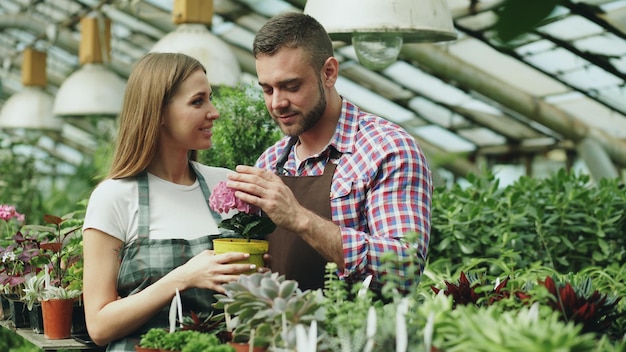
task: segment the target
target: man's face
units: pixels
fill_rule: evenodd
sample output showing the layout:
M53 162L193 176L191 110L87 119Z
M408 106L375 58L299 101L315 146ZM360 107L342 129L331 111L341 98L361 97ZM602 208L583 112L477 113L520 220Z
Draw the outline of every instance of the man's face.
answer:
M311 65L309 60L301 49L293 48L282 48L272 56L264 55L257 57L256 66L259 83L263 90L266 106L270 114L279 126L284 134L291 136L297 136L311 129L323 116L327 106L326 101L325 90L320 78L320 73L315 71Z

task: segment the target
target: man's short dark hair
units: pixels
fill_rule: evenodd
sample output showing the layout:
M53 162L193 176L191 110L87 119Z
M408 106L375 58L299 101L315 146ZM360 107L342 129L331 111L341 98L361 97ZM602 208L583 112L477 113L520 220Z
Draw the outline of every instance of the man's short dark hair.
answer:
M323 27L315 18L305 14L293 12L290 12L275 16L269 19L256 34L253 44L253 54L256 59L260 55L273 55L279 50L284 47L291 48L300 48L306 52L310 57L311 63L316 70L320 70L327 59L333 55L332 41Z

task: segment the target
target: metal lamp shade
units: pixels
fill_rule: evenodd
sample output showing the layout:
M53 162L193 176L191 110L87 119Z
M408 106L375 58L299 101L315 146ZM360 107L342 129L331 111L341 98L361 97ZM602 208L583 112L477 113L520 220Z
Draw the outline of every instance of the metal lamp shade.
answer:
M126 82L124 80L106 68L101 64L84 64L80 69L76 71L65 80L59 89L54 101L53 113L58 116L83 116L88 115L111 116L117 116L121 110Z
M446 0L308 0L303 11L315 18L322 24L333 40L350 42L353 33L401 33L404 43L419 42L432 42L452 40L457 37L452 18Z
M0 111L0 128L7 129L30 129L56 131L61 131L64 121L52 114L53 98L40 87L25 86L21 91L14 94L5 102Z
M219 38L211 33L204 24L190 23L179 24L175 30L169 33L156 43L150 51L153 52L159 52L182 53L193 57L202 63L207 72L207 76L211 85L221 85L234 86L238 84L241 71L237 59L228 46Z

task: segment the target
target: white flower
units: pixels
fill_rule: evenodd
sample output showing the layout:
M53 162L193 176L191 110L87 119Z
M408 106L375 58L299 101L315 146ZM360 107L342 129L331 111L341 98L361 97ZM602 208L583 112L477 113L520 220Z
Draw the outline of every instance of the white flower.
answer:
M15 261L17 260L17 256L12 252L6 252L3 254L2 261L3 263Z

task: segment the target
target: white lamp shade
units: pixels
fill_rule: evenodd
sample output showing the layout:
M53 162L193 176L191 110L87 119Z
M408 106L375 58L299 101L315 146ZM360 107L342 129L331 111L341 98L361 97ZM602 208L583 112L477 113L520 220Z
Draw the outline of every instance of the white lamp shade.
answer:
M52 114L53 98L40 87L30 86L25 86L23 90L14 94L5 102L0 111L0 128L7 129L33 129L42 130L61 131L64 121L60 118L56 117Z
M187 23L185 24L179 24L175 30L169 33L158 41L150 51L158 52L182 53L197 59L205 67L210 84L215 85L222 85L233 86L237 85L240 79L241 69L235 56L227 45L219 38L211 33L204 24Z
M415 42L431 42L451 40L456 39L456 33L451 15L446 0L307 0L303 13L308 14L320 22L333 40L338 40L350 43L352 33L366 33L370 32L385 33L402 33L404 43Z
M121 78L101 64L94 63L88 64L83 65L80 69L76 71L65 80L59 89L54 100L53 113L58 116L83 116L88 115L111 116L117 116L121 110L126 82Z

